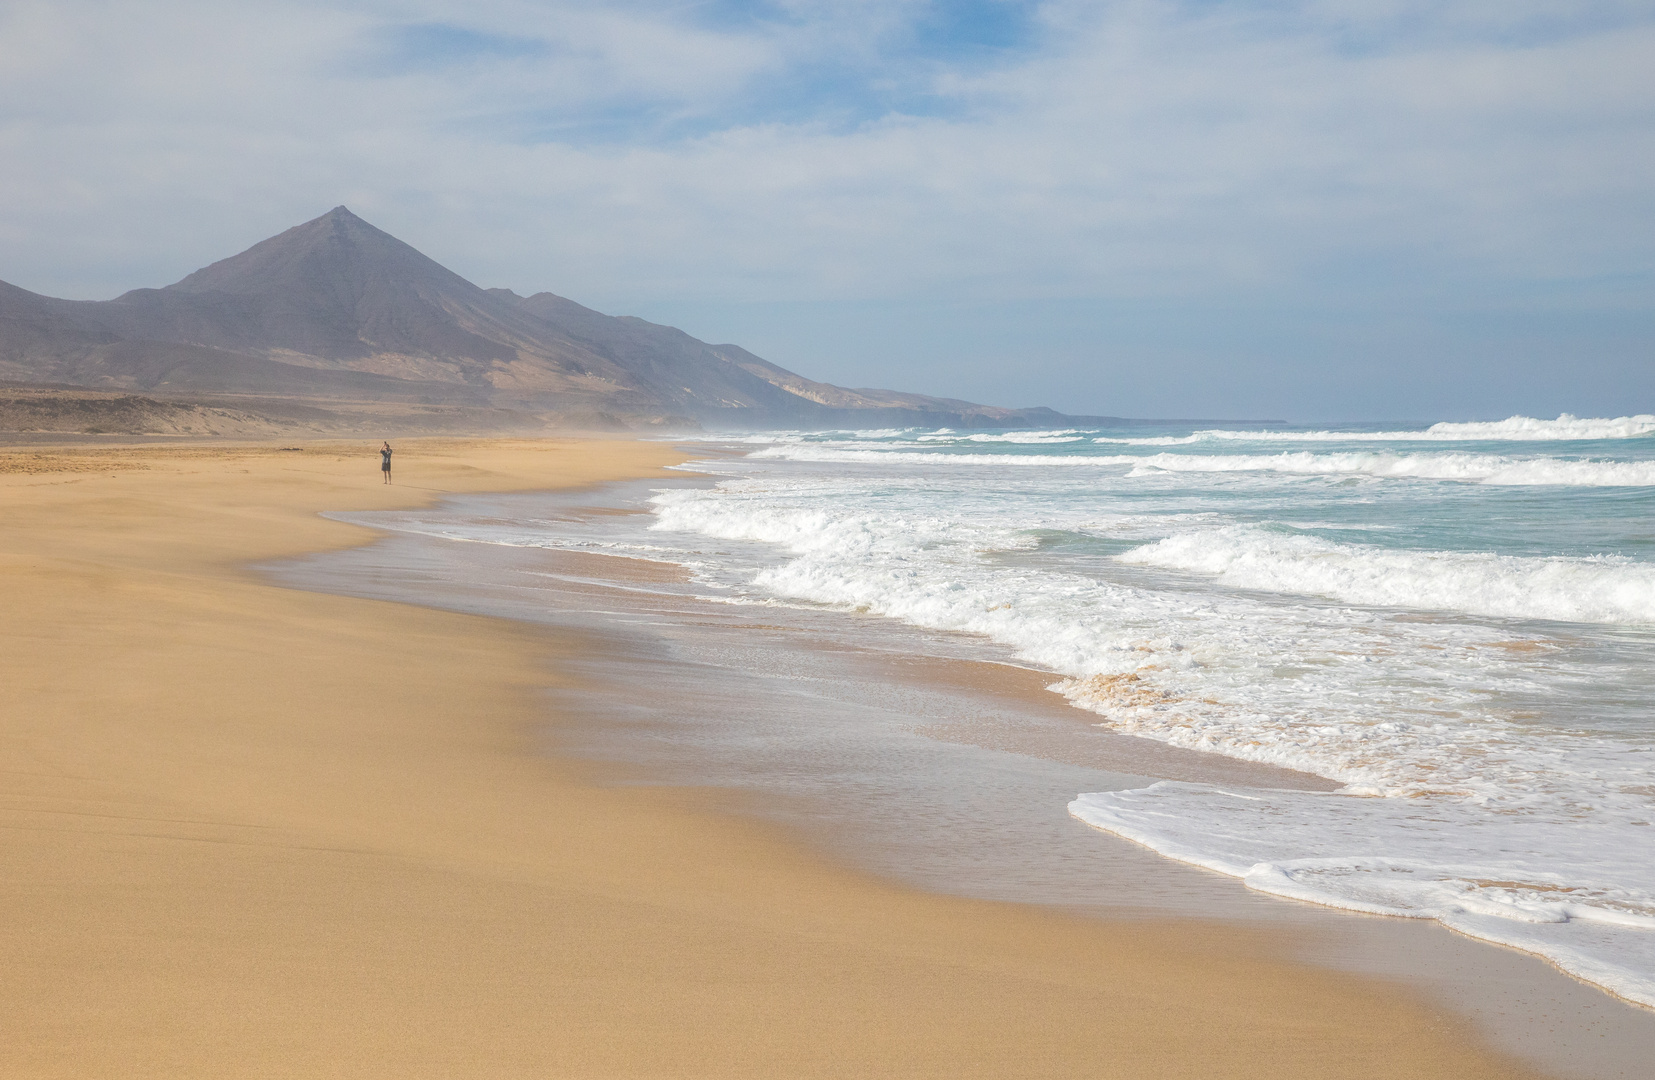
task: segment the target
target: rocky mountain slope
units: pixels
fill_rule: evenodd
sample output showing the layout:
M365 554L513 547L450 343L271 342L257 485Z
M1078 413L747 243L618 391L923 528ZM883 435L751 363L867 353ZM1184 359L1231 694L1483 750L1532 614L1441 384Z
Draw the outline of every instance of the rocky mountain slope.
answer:
M485 427L529 427L562 419L594 418L599 424L810 428L918 423L954 426L1034 426L1064 420L1048 409L1009 409L890 391L852 390L806 379L732 345L708 345L679 330L635 318L608 316L547 292L523 298L508 290L479 288L341 207L159 289L136 289L108 302L70 301L46 297L0 282L0 380L143 392L154 397L211 399L224 406L256 410L280 404L401 418L404 426L455 427L462 415Z

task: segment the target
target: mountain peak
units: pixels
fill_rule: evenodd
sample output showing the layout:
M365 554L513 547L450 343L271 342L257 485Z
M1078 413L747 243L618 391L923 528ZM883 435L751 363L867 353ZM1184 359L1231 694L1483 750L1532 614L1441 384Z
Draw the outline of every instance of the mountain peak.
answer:
M891 392L853 392L799 377L736 347L707 345L676 329L629 317L613 318L551 293L520 296L507 289L482 290L341 205L161 289L138 289L106 302L55 301L0 284L0 377L56 382L76 381L193 393L229 391L306 400L400 402L445 409L601 409L639 415L691 415L746 426L828 422L862 427L909 423L956 426L1023 421L1019 412Z
M149 306L165 314L167 325L151 327L151 335L222 348L291 351L323 358L358 358L378 354L465 357L485 362L510 358L516 350L497 334L477 335L476 327L496 320L498 301L406 243L373 226L342 205L198 271L161 290L140 290L119 299L130 306Z
M344 205L340 204L314 220L304 225L315 225L321 223L330 223L335 229L361 230L366 234L374 234L392 239L389 235L375 228ZM304 228L303 224L296 228Z
M342 205L318 217L273 236L232 257L213 263L167 288L176 292L218 292L244 295L269 293L273 289L301 289L310 294L322 289L339 297L358 294L376 280L414 281L444 291L458 289L469 291L476 288L403 242L369 224Z

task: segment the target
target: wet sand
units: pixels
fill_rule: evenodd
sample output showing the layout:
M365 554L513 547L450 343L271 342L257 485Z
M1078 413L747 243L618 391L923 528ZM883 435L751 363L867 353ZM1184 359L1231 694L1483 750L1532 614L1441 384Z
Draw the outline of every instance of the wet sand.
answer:
M1009 651L988 641L814 605L727 603L721 590L669 563L618 555L650 547L652 515L637 510L653 491L707 482L690 478L609 484L594 492L459 496L429 510L345 515L387 532L374 545L267 565L266 573L296 587L490 615L576 632L596 647L561 661L569 680L550 692L560 721L547 729L549 751L615 764L606 782L712 786L746 793L741 811L785 826L808 845L844 863L928 891L1051 906L1109 919L1182 917L1282 930L1296 957L1323 966L1401 980L1536 1069L1571 1080L1642 1080L1655 1053L1655 1012L1625 1003L1533 956L1462 937L1431 921L1362 915L1256 893L1230 877L1188 866L1077 822L1064 809L1076 792L1141 787L1158 778L1270 787L1328 788L1323 778L1117 734L1049 689L1056 676L1017 665Z
M786 828L735 813L743 797L713 788L617 784L613 766L546 752L561 692L581 691L604 643L571 630L274 586L249 564L372 541L372 531L319 518L318 511L413 506L446 493L552 488L648 474L683 456L662 443L425 440L399 446L396 487L381 487L371 446L46 448L0 453L0 634L0 1073L9 1076L1201 1076L1480 1077L1533 1075L1480 1044L1470 1027L1399 985L1303 964L1283 934L1191 919L1111 920L901 887L814 852Z

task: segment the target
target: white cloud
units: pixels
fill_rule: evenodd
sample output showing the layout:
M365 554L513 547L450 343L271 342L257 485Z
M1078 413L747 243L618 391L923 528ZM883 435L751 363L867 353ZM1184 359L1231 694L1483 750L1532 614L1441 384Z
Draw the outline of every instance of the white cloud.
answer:
M0 277L47 291L93 296L168 280L341 201L484 283L556 288L599 301L652 296L779 300L938 295L1129 296L1334 289L1484 291L1509 283L1650 273L1655 202L1655 25L1629 5L1368 2L1277 5L1052 2L1042 6L1033 43L985 66L981 57L884 52L918 5L797 5L785 19L709 21L696 5L503 2L478 12L454 3L14 3L0 17ZM519 54L393 55L399 27L444 26L545 45ZM897 112L876 108L892 85Z

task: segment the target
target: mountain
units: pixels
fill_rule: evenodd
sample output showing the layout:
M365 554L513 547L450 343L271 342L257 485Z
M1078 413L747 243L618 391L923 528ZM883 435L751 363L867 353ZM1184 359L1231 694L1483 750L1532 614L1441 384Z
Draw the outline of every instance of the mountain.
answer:
M611 317L549 292L528 296L475 286L342 206L160 289L136 289L107 302L71 301L46 297L0 282L0 380L144 392L158 397L211 398L243 408L324 410L399 418L405 426L533 426L562 419L602 418L622 426L693 422L721 428L921 424L960 426L1035 426L1064 421L1049 409L1008 409L891 391L848 389L803 378L733 345L710 345L674 328L631 317Z

